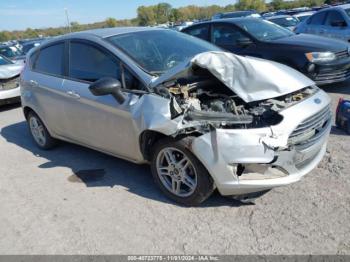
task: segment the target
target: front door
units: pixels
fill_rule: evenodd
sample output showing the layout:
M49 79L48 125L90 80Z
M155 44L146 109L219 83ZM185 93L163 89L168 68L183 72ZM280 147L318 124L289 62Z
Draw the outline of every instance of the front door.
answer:
M69 64L69 79L64 80L63 87L71 102L65 109L65 125L68 138L88 146L123 157L131 159L139 159L139 154L137 136L130 111L131 105L137 103L139 97L131 94L125 94L127 98L123 104L119 104L112 95L100 96L94 96L89 89L89 85L93 82L103 77L112 77L120 80L121 70L121 65L117 58L100 47L94 44L90 44L85 42L70 41Z

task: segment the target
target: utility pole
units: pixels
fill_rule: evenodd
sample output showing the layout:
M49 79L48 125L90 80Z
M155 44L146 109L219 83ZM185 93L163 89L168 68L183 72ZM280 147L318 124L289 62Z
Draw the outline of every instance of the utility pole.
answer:
M65 10L65 12L67 23L68 29L71 34L71 28L69 19L68 10L67 8L63 9Z

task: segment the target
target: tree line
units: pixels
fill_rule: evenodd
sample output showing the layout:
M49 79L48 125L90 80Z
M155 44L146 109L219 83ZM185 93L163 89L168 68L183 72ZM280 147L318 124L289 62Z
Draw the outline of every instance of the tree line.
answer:
M204 6L189 5L184 7L174 8L169 3L160 3L156 5L138 7L137 12L137 18L118 20L114 18L108 18L104 21L95 23L85 24L80 24L77 22L70 22L70 29L68 26L64 27L37 29L27 28L26 30L6 31L0 31L0 42L16 39L22 39L35 38L41 36L55 36L64 34L70 31L74 32L91 29L124 26L151 26L170 22L179 23L183 21L208 19L216 13L225 12L229 12L239 10L249 10L253 9L260 12L294 8L299 7L308 7L319 6L326 3L330 4L332 0L296 0L292 1L276 0L267 3L263 0L238 0L235 4L231 4L226 6L213 5L202 7Z

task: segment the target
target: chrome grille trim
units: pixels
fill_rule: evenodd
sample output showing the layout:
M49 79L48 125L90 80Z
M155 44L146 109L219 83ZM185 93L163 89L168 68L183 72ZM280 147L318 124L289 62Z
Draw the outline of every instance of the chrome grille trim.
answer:
M345 51L342 51L335 53L336 57L339 59L350 57L349 56L348 50L343 50Z
M331 123L332 114L330 104L329 104L317 113L310 117L306 119L300 124L298 126L292 133L289 137L288 144L291 145L297 145L312 144L316 142L320 138L320 134L324 135L324 131L328 128ZM305 138L306 134L310 134L309 136Z

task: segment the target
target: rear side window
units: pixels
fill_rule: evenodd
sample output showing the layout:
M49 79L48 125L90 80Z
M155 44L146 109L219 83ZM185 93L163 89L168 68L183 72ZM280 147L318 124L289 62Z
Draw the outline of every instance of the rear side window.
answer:
M119 63L108 54L97 48L93 46L88 44L75 42L71 42L70 47L69 72L69 76L73 78L86 81L93 82L103 77L112 77L118 79L120 78L120 67Z
M63 70L64 48L64 43L60 43L60 44L51 45L51 46L41 49L39 52L35 62L34 61L33 68L34 70L49 74L56 75L63 75L64 69Z
M342 23L346 24L345 20L341 13L337 11L329 11L326 19L325 25L330 26L332 26L333 23Z
M203 25L201 26L197 26L192 28L186 29L183 31L188 34L189 34L198 38L200 38L207 41L210 41L209 36L209 25Z
M321 12L316 14L311 17L310 18L308 21L309 24L314 25L323 25L325 19L326 13L327 12Z
M231 26L223 25L214 25L213 30L213 43L220 46L230 46L235 45L237 44L237 40L242 38L246 38L246 36L237 29Z

